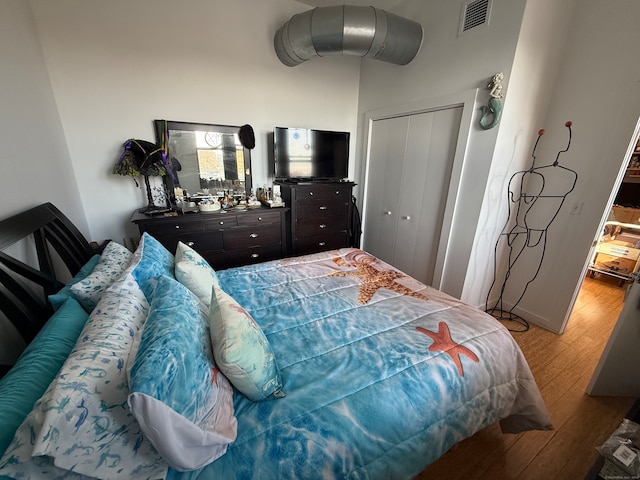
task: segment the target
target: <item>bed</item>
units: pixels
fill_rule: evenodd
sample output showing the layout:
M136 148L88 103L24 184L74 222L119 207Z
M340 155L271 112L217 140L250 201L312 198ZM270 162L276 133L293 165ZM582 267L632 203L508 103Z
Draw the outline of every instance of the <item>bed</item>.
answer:
M505 433L552 429L550 418L523 354L507 330L492 317L411 278L362 250L347 248L214 272L191 247L180 243L176 252L169 252L145 232L134 253L111 241L98 253L55 206L45 204L0 222L0 309L30 345L0 382L0 477L21 478L315 479L412 479L457 442L498 421ZM35 246L34 267L8 254L19 243Z

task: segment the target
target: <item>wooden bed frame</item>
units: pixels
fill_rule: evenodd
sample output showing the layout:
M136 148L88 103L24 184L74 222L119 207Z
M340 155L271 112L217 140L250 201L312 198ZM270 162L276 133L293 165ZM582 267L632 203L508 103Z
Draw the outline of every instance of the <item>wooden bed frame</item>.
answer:
M27 344L31 342L53 312L46 296L57 292L66 283L61 281L55 267L62 261L71 276L75 276L83 265L95 254L100 252L93 248L82 234L64 214L51 203L46 203L15 215L0 222L0 311L12 324ZM23 241L34 243L38 265L37 269L7 254L6 249ZM11 366L0 366L1 378Z

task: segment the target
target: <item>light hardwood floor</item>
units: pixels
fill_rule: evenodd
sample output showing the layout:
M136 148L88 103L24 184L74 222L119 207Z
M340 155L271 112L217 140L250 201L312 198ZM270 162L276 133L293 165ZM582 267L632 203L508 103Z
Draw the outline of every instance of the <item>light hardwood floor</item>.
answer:
M634 403L634 399L614 397L590 397L584 393L622 306L625 287L620 287L614 278L602 275L594 279L586 278L581 289L565 333L558 335L533 325L527 332L512 334L525 354L552 418L555 430L528 432L516 435L501 433L497 425L491 426L455 446L441 458L418 476L418 480L466 480L479 479L512 480L582 480L598 458L596 446L601 445L616 428Z

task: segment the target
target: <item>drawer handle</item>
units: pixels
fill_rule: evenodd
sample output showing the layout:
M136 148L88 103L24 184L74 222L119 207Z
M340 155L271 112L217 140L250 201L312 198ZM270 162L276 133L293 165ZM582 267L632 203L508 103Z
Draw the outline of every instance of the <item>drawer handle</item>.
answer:
M385 210L384 215L390 215L393 213L390 211L386 211Z
M406 220L410 220L412 218L409 216L402 216L402 219Z
M253 253L252 255L251 253L251 258L254 259L259 257L259 254L257 253Z
M322 229L326 228L326 224L321 224L320 223L319 228Z
M186 245L190 247L194 247L195 245L195 243L191 241L187 242Z
M318 245L321 246L325 246L326 244L326 242L319 242Z
M320 206L319 209L322 210L327 210L328 207L324 206Z
M256 233L252 233L248 236L251 238L257 238L258 236L258 234Z
M175 229L179 229L180 227L180 225L175 225Z
M335 192L337 196L338 195L340 194L340 191L337 191Z
M258 217L258 221L262 221L263 220L262 217Z
M219 223L220 225L224 225L224 221L220 221Z
M313 196L314 194L311 190L309 193L310 196Z

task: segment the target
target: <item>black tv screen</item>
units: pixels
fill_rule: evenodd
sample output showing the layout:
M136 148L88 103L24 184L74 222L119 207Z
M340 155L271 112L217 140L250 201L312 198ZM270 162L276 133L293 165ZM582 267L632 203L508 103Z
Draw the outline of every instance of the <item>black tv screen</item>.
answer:
M349 142L350 132L343 132L296 128L275 127L274 135L275 178L280 179L341 180L348 177Z

